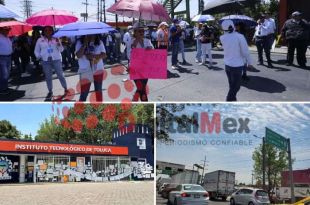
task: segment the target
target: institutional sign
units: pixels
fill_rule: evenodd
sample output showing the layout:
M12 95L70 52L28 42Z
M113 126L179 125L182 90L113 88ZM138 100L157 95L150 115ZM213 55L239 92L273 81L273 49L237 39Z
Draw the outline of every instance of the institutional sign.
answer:
M112 146L101 146L91 145L69 144L47 143L44 142L18 141L0 140L0 152L6 152L37 153L60 154L79 154L102 155L128 155L128 147Z

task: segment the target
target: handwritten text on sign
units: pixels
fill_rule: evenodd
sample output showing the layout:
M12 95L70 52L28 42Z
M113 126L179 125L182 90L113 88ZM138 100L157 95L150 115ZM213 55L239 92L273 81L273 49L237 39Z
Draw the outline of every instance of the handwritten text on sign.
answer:
M148 50L141 48L135 48L131 50L130 67L130 78L131 80L140 79L167 79L167 51L162 49L156 49Z

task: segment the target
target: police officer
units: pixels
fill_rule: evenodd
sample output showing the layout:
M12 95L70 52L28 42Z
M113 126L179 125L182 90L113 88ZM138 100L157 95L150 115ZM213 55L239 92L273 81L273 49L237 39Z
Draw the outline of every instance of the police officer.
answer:
M309 35L310 25L306 20L302 19L301 15L302 15L300 12L296 11L292 13L292 18L286 21L282 29L282 33L281 34L283 39L287 39L286 40L288 44L287 62L287 66L293 65L295 48L296 48L297 52L297 61L300 67L306 68L306 53L309 39Z

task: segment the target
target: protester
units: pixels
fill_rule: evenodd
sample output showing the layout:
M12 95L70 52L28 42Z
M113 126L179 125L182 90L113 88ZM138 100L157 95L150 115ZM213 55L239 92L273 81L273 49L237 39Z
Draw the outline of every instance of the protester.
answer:
M208 54L209 62L209 69L211 69L213 65L212 55L211 51L212 47L212 40L214 39L214 35L213 33L208 26L208 25L205 24L203 27L201 32L199 36L199 39L201 43L202 58L202 62L198 65L204 65L206 60L206 54Z
M35 71L39 73L42 72L40 66L39 62L35 56L34 52L36 43L37 41L41 36L40 31L38 29L34 29L32 33L30 45L31 55L31 59L34 64L35 67Z
M245 25L244 23L240 21L241 22L237 22L235 25L235 31L241 34L246 38L246 30ZM247 75L247 71L246 58L245 60L245 64L242 74L242 79L245 81L249 81L249 77Z
M166 50L168 49L169 37L168 24L165 22L163 22L159 24L157 32L157 38L158 48L161 49L166 49Z
M182 30L177 26L179 22L179 20L178 19L174 19L173 22L173 24L170 29L170 40L172 48L172 58L171 56L172 62L172 67L170 68L174 69L172 70L177 69L177 63L179 50L179 46L180 38Z
M306 54L307 48L309 41L310 23L303 19L302 20L302 15L300 12L296 11L292 13L292 18L286 21L282 29L282 38L283 38L287 41L288 45L287 61L287 65L289 66L293 65L295 48L296 48L297 52L297 61L300 67L306 68Z
M270 55L271 55L270 51L271 49L270 42L270 38L269 40L268 36L270 33L270 27L272 27L272 25L265 20L265 16L261 14L261 18L257 21L258 24L255 29L255 33L253 38L255 41L258 53L258 63L259 65L263 65L263 50L264 50L266 57L268 65L267 67L269 68L273 68L273 67Z
M37 41L34 52L37 59L42 61L43 72L44 72L48 90L48 95L47 93L46 99L49 100L52 98L53 94L53 81L52 77L53 73L53 69L54 69L61 84L64 89L64 96L66 95L68 91L67 89L67 85L62 68L61 55L62 50L63 52L63 48L59 39L55 38L52 37L53 33L53 27L49 26L45 26L43 32L43 36L37 40Z
M83 36L77 41L76 46L76 55L78 59L79 68L78 72L80 76L81 92L80 96L79 101L86 101L90 90L91 82L94 82L95 94L97 103L102 101L102 85L104 73L104 66L103 59L107 58L105 48L103 43L100 39L100 35L86 35L88 36Z
M129 62L130 58L131 49L132 39L132 26L128 26L127 28L127 32L124 34L123 41L124 45L125 43L126 49L126 56Z
M134 31L133 39L132 40L132 44L131 48L137 48L152 49L154 48L150 40L146 38L144 38L144 34L145 28L141 23L137 22L138 23L135 23L133 27ZM142 101L148 101L147 93L146 88L148 80L149 79L138 79L134 81L137 89L133 97L132 101L139 101L139 99Z
M201 42L199 38L200 32L201 34L203 24L202 23L198 23L194 29L194 37L196 40L196 52L197 50L196 59L196 63L202 62L201 61L201 57L202 53L201 46Z
M268 39L270 48L272 48L272 46L276 37L276 24L274 19L270 17L270 12L266 12L265 15L265 22L266 20L269 25L268 28L268 30L269 28L267 37Z
M188 64L185 58L185 44L184 42L186 38L185 26L181 27L182 26L178 26L179 28L180 30L181 28L181 34L179 44L179 49L181 50L179 50L182 55L182 61L183 59L182 65L186 65Z
M120 62L121 54L121 43L122 39L121 37L120 28L116 28L116 31L118 31L114 33L115 45L114 49L115 57L116 61L119 62Z
M157 33L156 29L152 28L151 33L151 41L154 48L157 49L158 48L157 43Z
M12 43L8 36L10 29L9 27L0 27L0 94L3 95L7 94L9 93L8 86L8 82L10 74L11 64L11 55L13 51L12 44Z
M62 54L63 70L65 70L72 66L71 63L72 61L71 56L70 45L71 43L69 38L67 37L63 37L62 36L61 41L63 48L63 50L61 54Z
M225 70L228 78L229 86L229 91L227 95L226 101L237 101L237 92L240 90L242 73L245 62L244 63L245 59L249 68L253 68L249 50L248 45L244 36L235 31L234 23L230 20L224 20L222 23L222 28L224 31L224 35L220 36L220 40L223 46L224 50L224 56Z

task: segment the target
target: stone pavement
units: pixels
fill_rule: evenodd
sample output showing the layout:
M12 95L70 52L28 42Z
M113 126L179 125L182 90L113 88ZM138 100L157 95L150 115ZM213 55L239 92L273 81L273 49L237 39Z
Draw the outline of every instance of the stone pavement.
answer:
M150 181L147 182L121 182L99 183L88 183L84 182L63 184L57 183L27 184L10 184L8 185L4 184L0 185L0 204L3 205L74 205L154 205L154 183Z

